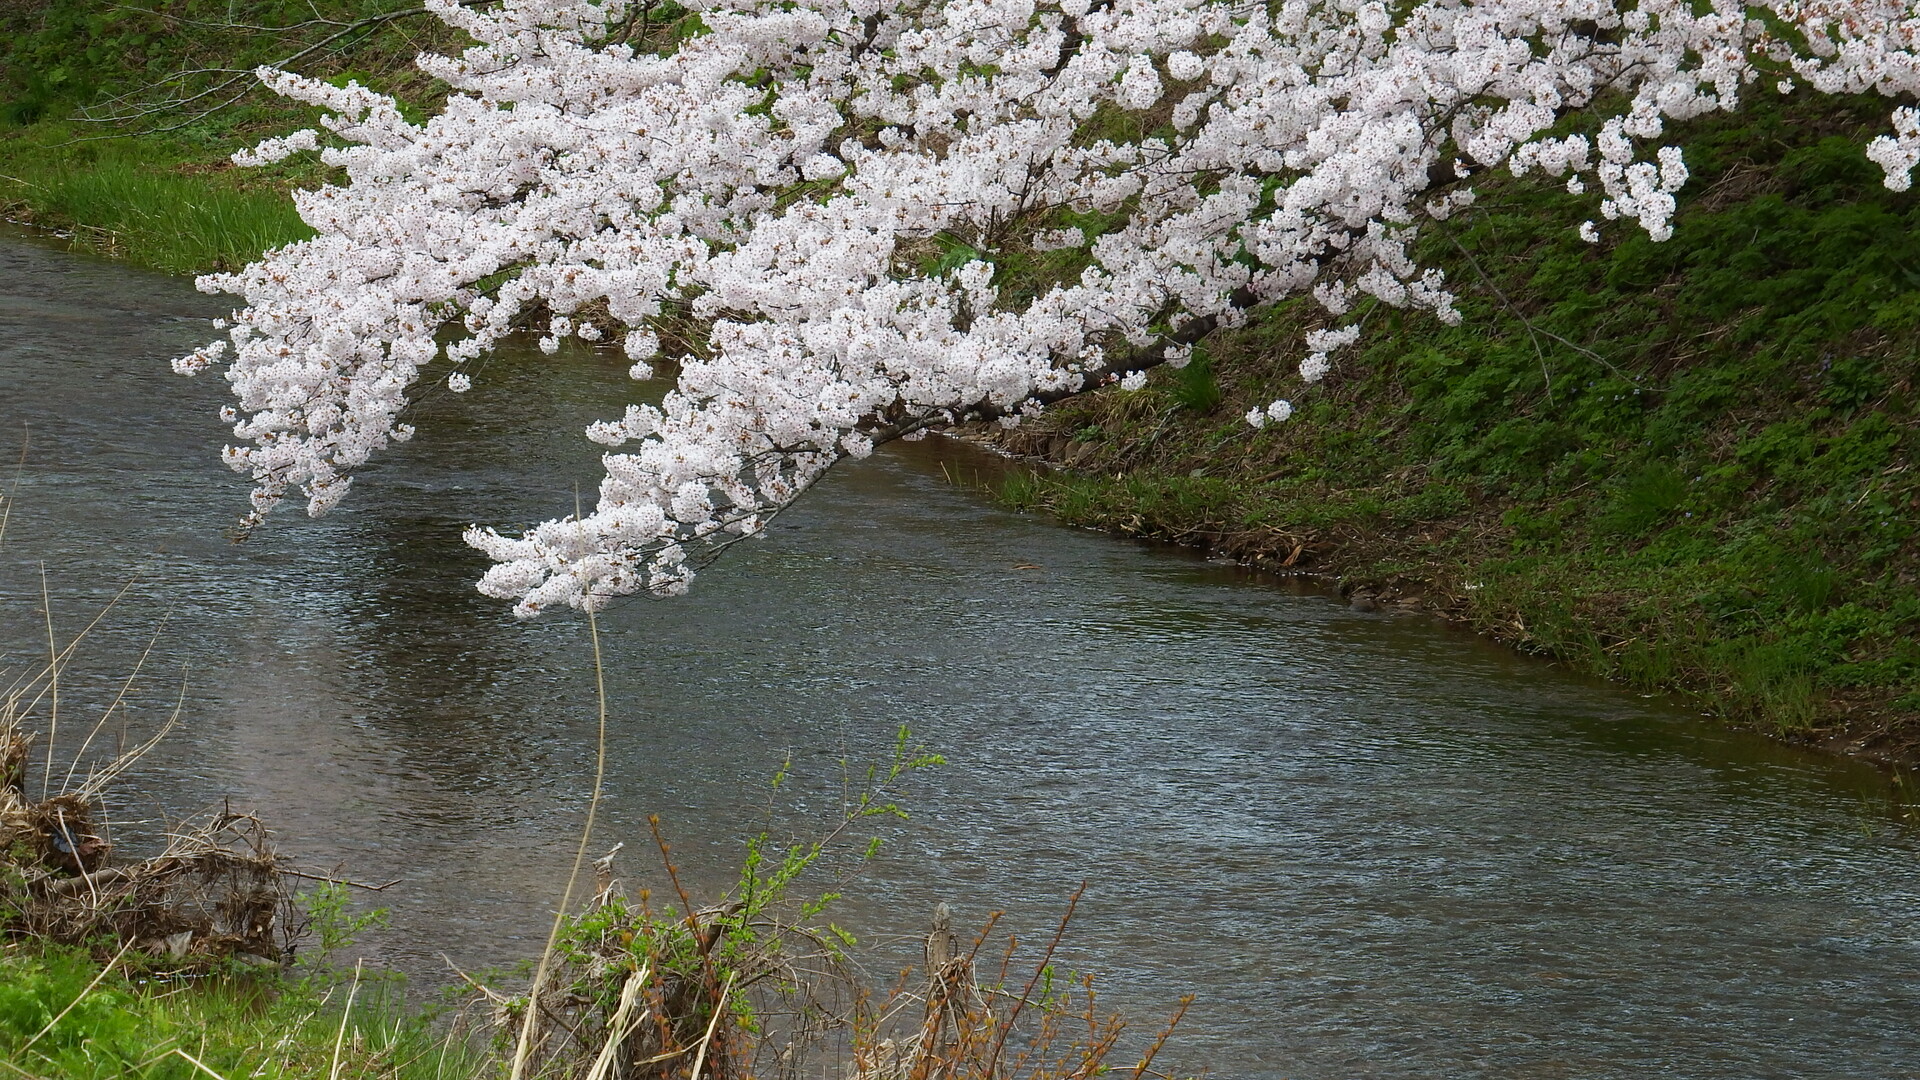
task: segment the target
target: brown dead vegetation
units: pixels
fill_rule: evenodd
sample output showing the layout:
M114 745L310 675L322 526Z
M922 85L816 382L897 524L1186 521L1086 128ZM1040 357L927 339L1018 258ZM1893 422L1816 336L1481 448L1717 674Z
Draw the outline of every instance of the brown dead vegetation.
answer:
M172 971L201 970L226 959L269 967L281 962L299 925L288 880L263 825L257 818L225 807L168 827L159 853L135 860L117 860L101 798L108 784L154 744L153 739L74 782L71 774L56 792L50 759L35 798L31 764L35 735L25 723L36 700L17 689L0 703L0 936L135 956L148 965Z
M802 1077L853 1080L1089 1080L1097 1076L1160 1077L1152 1065L1191 999L1131 1062L1119 1060L1124 1021L1097 1010L1090 979L1058 974L1052 961L1079 900L1076 892L1050 941L1022 977L1014 972L1019 940L996 935L997 913L967 945L954 932L948 905L939 904L924 943L924 963L903 971L891 992L875 993L826 927L766 911L745 919L738 901L694 907L674 883L683 906L655 909L648 889L629 896L612 876L612 853L596 863L598 894L561 936L536 995L509 996L473 981L503 1055L517 1062L513 1075L552 1080L797 1080ZM997 965L980 955L989 942L1005 941Z

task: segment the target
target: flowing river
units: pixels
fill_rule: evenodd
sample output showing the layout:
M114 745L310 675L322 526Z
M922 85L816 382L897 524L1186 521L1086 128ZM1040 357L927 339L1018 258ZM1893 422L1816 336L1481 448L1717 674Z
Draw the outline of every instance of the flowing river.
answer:
M679 601L626 603L601 620L613 730L596 854L620 841L629 878L657 875L645 816L660 814L690 886L709 896L730 884L749 833L809 834L838 806L843 767L883 759L901 723L949 762L916 777L901 796L910 811L836 912L875 952L876 981L887 985L940 900L967 926L1000 909L1024 939L1044 938L1081 881L1087 889L1060 956L1149 1035L1187 992L1197 1001L1160 1064L1227 1077L1894 1078L1920 1074L1920 849L1878 771L1719 730L1677 707L1521 657L1424 618L1352 612L1332 598L1177 552L1120 541L1000 510L964 484L994 463L965 447L930 439L844 467L761 541L741 547ZM485 565L458 537L470 520L511 526L561 514L594 491L599 450L578 433L633 392L620 360L588 353L496 357L467 394L425 393L415 441L381 457L335 514L313 521L291 507L243 545L227 541L247 484L221 466L223 379L174 377L167 358L209 338L227 304L187 285L0 235L0 457L18 494L0 551L0 668L11 675L45 657L42 574L63 639L134 583L80 651L61 688L62 723L82 730L153 641L130 720L134 736L160 721L185 687L181 726L121 787L115 816L149 823L227 799L260 812L303 863L397 884L381 895L394 925L362 942L369 956L426 983L536 955L571 859L592 779L595 709L587 627L573 616L521 623L470 587ZM791 757L795 782L775 797L768 779Z

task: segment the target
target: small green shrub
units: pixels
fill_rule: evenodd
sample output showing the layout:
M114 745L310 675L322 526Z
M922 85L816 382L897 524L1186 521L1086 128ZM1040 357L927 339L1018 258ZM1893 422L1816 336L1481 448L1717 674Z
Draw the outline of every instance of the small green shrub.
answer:
M369 929L383 929L390 925L390 912L383 907L360 912L352 911L350 890L346 885L322 880L309 890L297 894L294 899L306 920L305 932L315 941L312 950L301 959L312 970L324 970L337 954L351 947L359 935Z
M1225 397L1217 379L1211 360L1204 350L1196 349L1187 365L1174 371L1169 394L1177 405L1191 412L1204 415L1216 409Z

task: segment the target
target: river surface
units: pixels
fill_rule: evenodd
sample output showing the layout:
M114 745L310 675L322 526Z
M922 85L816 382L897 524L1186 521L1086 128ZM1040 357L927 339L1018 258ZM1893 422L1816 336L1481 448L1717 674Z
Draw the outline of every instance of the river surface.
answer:
M1198 1000L1161 1063L1226 1077L1894 1078L1920 1074L1920 843L1888 813L1889 787L1874 770L1718 730L1670 703L1579 678L1421 618L1352 612L1333 599L1217 564L1004 512L959 483L993 466L968 448L930 440L842 469L761 541L738 550L679 601L627 603L602 619L613 714L598 851L625 840L622 868L636 879L655 873L645 815L660 814L691 888L710 896L731 882L743 839L772 814L775 834L809 833L837 806L843 767L881 759L901 723L948 760L902 792L911 813L839 908L886 982L939 900L972 925L999 909L1024 938L1044 936L1079 882L1087 889L1061 954L1147 1033L1188 992ZM244 545L224 536L245 505L246 482L220 466L222 379L172 376L167 358L207 339L226 304L187 285L0 235L0 454L19 492L0 552L0 670L17 671L45 654L41 569L64 638L133 581L62 683L63 723L82 728L155 639L130 718L137 735L185 696L180 729L134 773L113 806L127 835L225 798L258 809L305 864L398 883L382 895L394 926L364 941L369 955L427 984L536 953L569 863L591 783L595 713L585 623L565 616L523 624L470 587L485 565L457 536L470 520L510 526L564 513L597 479L597 448L578 433L633 391L614 357L513 355L491 361L469 394L427 393L417 440L383 457L327 519L284 512ZM776 799L767 781L791 757L795 782Z

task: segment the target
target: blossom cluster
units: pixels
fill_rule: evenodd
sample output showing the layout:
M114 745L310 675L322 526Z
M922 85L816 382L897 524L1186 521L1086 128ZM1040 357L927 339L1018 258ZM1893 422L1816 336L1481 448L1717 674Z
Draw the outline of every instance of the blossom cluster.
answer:
M1423 227L1472 206L1474 176L1493 170L1544 178L1595 201L1583 237L1621 221L1665 239L1688 172L1682 149L1662 142L1670 123L1734 106L1749 92L1882 93L1894 102L1889 130L1864 150L1899 190L1920 159L1920 16L1907 0L975 0L694 0L688 34L658 53L610 37L631 0L507 0L494 10L430 0L426 5L477 43L457 56L422 55L419 66L452 88L438 114L416 124L385 95L263 69L273 90L325 110L324 123L235 156L244 164L315 151L342 179L296 197L316 236L200 286L244 298L224 338L174 362L185 373L222 366L237 398L228 463L254 479L252 524L294 492L318 515L338 503L369 456L414 434L403 412L425 381L486 392L474 364L511 334L531 330L550 353L567 337L623 348L636 380L667 364L678 376L664 396L591 426L607 470L593 509L512 534L475 526L466 539L496 561L479 586L529 616L559 605L593 610L616 595L678 593L719 550L760 530L841 458L866 456L876 443L975 418L1010 423L1093 385L1140 386L1151 366L1184 363L1201 337L1281 298L1309 294L1326 312L1298 368L1312 382L1360 335L1356 305L1366 299L1458 320L1445 276L1412 255ZM1077 252L1079 271L1056 281L1004 281L1007 254ZM1287 419L1292 406L1280 401L1247 415L1254 426Z

